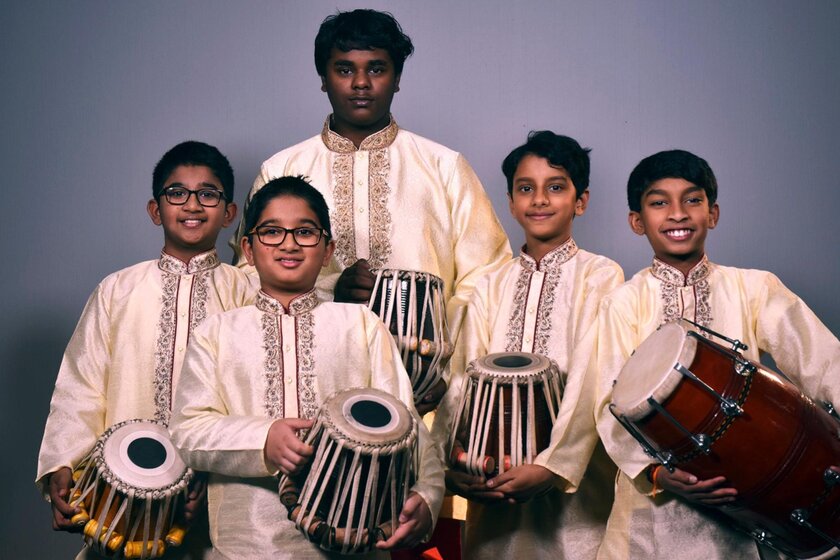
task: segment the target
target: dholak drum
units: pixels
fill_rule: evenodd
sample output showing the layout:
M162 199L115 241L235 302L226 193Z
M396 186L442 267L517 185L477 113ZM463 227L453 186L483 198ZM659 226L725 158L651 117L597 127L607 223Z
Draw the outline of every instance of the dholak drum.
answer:
M296 477L283 476L280 481L280 499L289 512L289 518L308 539L324 549L346 553L368 552L378 540L387 539L393 534L409 488L414 484L417 470L416 462L417 426L415 419L404 404L385 392L368 388L357 388L336 393L324 402L305 441L316 449L310 467Z
M453 352L453 348L449 340L446 322L446 311L443 296L443 281L435 275L422 272L384 269L375 272L376 278L369 306L382 320L394 337L401 354L402 360L411 380L415 402L419 402L428 391L440 380Z
M558 413L562 396L562 381L556 364L547 357L536 354L516 352L490 354L469 363L463 388L450 431L449 454L450 464L471 474L492 476L519 465L533 463L534 458L549 445L552 428Z
M83 459L73 473L75 484L69 503L81 510L70 521L84 526L83 532L86 543L93 549L106 556L133 558L156 558L162 556L168 546L180 546L186 530L175 523L193 473L182 460L170 440L166 426L157 422L141 420L130 420L113 425L100 436L91 452Z
M682 321L663 325L640 345L618 375L610 410L650 455L672 471L676 466L703 480L723 475L738 492L736 503L720 508L760 542L791 556L811 557L837 546L840 535L840 493L832 490L840 478L828 466L840 464L840 424L786 379L739 354L747 346L701 327L704 332L730 344L731 349L706 338Z

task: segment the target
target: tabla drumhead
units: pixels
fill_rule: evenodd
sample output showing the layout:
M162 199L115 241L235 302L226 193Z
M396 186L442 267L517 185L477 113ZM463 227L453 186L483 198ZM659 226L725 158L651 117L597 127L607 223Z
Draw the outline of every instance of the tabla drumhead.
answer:
M653 410L647 399L652 398L658 403L663 403L673 392L683 377L674 367L678 364L690 369L696 353L697 340L688 334L690 329L680 321L662 325L641 343L622 368L613 389L613 402L616 414L623 415L629 420L641 420Z
M411 432L414 421L407 407L395 397L383 391L370 388L355 388L335 394L324 403L323 407L335 429L348 439L356 442L370 444L384 444L404 440Z
M525 381L530 377L539 377L552 367L551 360L543 355L521 352L505 352L488 354L471 362L468 368L468 374L475 378L482 375L495 376L502 381L517 383Z
M169 487L179 482L187 472L187 468L171 441L166 427L158 423L135 420L115 425L102 435L102 457L110 472L128 486L140 489L160 489Z

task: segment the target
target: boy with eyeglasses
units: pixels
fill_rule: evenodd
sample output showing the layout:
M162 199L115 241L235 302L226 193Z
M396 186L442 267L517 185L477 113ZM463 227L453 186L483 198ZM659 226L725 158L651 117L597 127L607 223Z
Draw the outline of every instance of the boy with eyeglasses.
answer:
M72 482L72 468L92 449L98 437L109 427L121 421L138 418L169 422L173 389L177 384L188 340L194 328L208 316L251 303L257 292L256 280L232 266L222 264L214 248L219 232L233 221L237 209L233 201L234 173L227 159L213 146L190 140L174 147L161 158L153 171L153 197L146 207L153 224L163 227L164 245L160 257L116 272L105 278L91 295L64 354L56 382L39 457L36 483L52 505L53 529L75 532L81 530L69 521L76 512L68 503ZM185 515L187 522L196 518L204 496L203 476L190 489ZM203 545L201 535L192 534L182 548L172 549L165 558L175 558ZM79 558L97 557L87 547L80 553Z

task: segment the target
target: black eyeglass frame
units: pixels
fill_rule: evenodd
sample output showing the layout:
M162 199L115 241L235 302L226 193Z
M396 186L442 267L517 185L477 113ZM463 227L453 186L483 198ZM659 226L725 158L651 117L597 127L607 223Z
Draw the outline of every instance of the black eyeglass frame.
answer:
M246 235L251 239L255 234L260 242L264 245L272 247L278 247L284 243L289 233L291 233L295 243L301 247L313 247L318 245L322 239L328 239L331 237L328 231L324 228L308 226L303 226L296 228L285 228L280 226L270 225L258 225ZM269 243L264 241L259 231L266 228L277 230L283 230L284 234L280 241L275 243ZM297 230L310 230L318 232L318 238L314 243L308 244L301 243L297 236Z
M174 186L170 186L162 189L158 197L165 197L168 203L175 206L181 206L188 203L190 196L195 195L199 205L206 208L211 208L218 207L222 200L228 201L223 191L209 187L195 190L191 190L184 187ZM203 192L212 192L217 194L219 198L216 200L215 204L204 204L199 196L199 194ZM172 190L185 191L187 195L183 202L173 202L170 198L170 193Z

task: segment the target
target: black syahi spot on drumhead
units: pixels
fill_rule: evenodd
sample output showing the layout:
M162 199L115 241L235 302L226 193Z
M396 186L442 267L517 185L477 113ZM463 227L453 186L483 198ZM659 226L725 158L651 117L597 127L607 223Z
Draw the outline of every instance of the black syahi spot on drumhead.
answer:
M384 406L378 402L369 400L361 400L352 404L350 411L351 416L358 422L366 427L375 428L380 428L390 423L392 416L389 410Z
M127 452L128 458L136 465L142 468L149 469L153 469L161 466L164 462L166 458L166 450L160 442L151 438L137 438L128 445Z
M531 359L525 356L517 355L511 355L507 356L500 356L492 360L494 365L504 368L519 368L531 365L532 361Z

